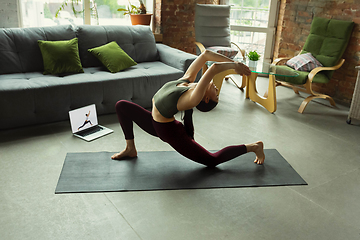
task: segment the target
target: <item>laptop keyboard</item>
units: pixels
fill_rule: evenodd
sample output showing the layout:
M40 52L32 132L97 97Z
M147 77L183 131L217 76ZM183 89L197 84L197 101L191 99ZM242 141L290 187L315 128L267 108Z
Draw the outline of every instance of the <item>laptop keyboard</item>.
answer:
M93 128L87 129L78 133L77 134L83 137L84 137L97 132L102 130L103 128L99 126L94 126Z

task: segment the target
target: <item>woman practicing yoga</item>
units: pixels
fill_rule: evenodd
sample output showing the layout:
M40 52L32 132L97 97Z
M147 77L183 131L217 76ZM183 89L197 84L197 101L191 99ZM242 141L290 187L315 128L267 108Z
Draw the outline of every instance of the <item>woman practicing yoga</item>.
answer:
M90 123L92 125L91 121L89 120L90 110L88 114L85 114L86 118L82 126L81 126L77 129L79 130L83 127L88 123Z
M192 123L192 110L195 106L201 111L208 111L215 107L218 101L218 90L211 80L216 74L229 69L233 69L239 74L248 76L251 72L248 67L241 63L232 60L222 55L209 51L205 51L195 59L186 72L183 77L178 80L166 83L154 96L152 100L153 103L151 112L136 104L125 100L117 101L116 108L117 115L126 140L126 146L124 150L112 156L111 158L118 160L128 157L137 157L137 152L134 140L133 121L141 128L148 133L159 138L163 141L168 143L180 154L196 162L211 167L230 160L248 152L254 152L256 155L255 163L259 164L263 164L265 157L263 149L263 143L259 141L251 144L228 146L217 152L213 153L209 152L194 140L194 129ZM202 68L207 61L216 61L203 75L198 83L194 83L197 74ZM176 120L174 116L179 111L185 111L184 124Z

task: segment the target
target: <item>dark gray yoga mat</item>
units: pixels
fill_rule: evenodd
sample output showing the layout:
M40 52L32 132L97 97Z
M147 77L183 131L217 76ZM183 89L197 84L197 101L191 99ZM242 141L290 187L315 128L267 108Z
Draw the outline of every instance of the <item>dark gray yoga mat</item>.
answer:
M276 149L265 149L266 160L264 165L258 165L253 162L256 154L248 153L230 161L219 165L215 168L209 168L189 160L181 155L174 151L166 151L138 152L138 158L117 161L110 158L114 153L108 152L92 152L70 153L67 154L55 193L75 193L98 192L127 191L163 190L186 189L224 188L239 187L279 186L292 185L308 185L283 157L279 153Z

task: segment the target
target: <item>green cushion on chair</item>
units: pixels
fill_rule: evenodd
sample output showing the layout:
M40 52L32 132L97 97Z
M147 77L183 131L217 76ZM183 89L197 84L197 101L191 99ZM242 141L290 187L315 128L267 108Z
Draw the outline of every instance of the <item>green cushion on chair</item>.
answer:
M324 66L329 67L336 65L339 60L342 56L344 52L351 35L352 29L354 24L353 22L337 20L333 19L327 19L316 17L312 21L310 33L305 43L303 48L303 52L311 52Z
M285 69L299 73L299 75L295 77L290 77L276 76L277 81L278 80L287 82L298 85L301 85L306 83L309 72L301 71L297 71L287 66L283 65L281 66L277 66L277 69ZM330 79L323 73L319 72L321 73L316 74L313 80L314 83L328 83Z
M310 33L304 45L303 49L301 53L306 53L311 52L314 57L322 63L324 67L331 67L336 65L342 56L346 48L351 35L354 23L350 21L345 21L333 19L327 19L323 18L315 17L312 22L311 26ZM327 75L328 79L332 77L333 71L324 71L323 73Z

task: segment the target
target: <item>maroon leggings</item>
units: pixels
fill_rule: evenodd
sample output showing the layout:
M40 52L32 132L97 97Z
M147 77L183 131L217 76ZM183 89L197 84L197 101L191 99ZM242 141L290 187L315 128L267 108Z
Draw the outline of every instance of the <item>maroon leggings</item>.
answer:
M141 129L154 136L158 137L163 141L169 144L180 154L194 161L207 166L213 167L219 164L230 160L248 152L245 145L235 145L226 147L219 151L212 153L208 151L192 139L186 132L182 123L176 120L168 123L160 123L153 120L151 112L136 104L125 100L121 100L116 103L116 110L118 118L126 140L134 139L133 126L134 121Z

